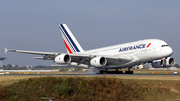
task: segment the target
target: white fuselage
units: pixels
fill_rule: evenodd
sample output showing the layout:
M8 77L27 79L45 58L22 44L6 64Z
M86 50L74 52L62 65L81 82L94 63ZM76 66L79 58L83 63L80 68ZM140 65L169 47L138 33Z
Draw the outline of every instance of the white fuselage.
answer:
M149 62L160 59L171 56L173 52L172 48L167 45L167 43L161 40L157 39L148 39L146 40L142 40L128 43L111 46L102 48L101 48L85 51L83 53L94 56L92 55L107 56L113 56L117 59L113 61L113 65L106 65L105 68L116 67L129 67L143 63L148 62ZM120 62L119 62L118 58L122 58L120 57L127 58L132 57L133 59L133 60L127 63L123 64Z

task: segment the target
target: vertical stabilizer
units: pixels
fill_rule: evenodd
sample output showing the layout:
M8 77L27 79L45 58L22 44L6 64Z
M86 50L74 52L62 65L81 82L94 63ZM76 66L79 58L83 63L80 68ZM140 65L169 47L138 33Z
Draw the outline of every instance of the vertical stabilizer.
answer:
M69 54L70 53L72 54L78 52L83 52L84 51L74 36L67 26L66 24L60 24L59 27L62 34L63 40L65 44L66 48Z

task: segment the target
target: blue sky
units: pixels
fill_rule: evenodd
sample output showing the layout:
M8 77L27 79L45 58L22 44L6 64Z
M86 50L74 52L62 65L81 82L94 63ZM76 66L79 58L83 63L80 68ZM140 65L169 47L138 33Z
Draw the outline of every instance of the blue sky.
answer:
M174 52L172 56L176 59L176 63L180 63L180 59L179 54L180 50L179 46L180 40L179 41L180 33L180 1L176 0L171 1L167 0L123 0L125 1L117 0L111 1L107 0L101 1L93 0L89 1L79 0L74 1L72 0L66 0L62 1L58 0L32 0L28 1L20 0L2 0L0 3L0 41L1 39L0 48L0 57L7 57L8 59L4 61L4 65L10 64L23 66L30 65L50 65L54 63L51 61L46 61L31 59L31 57L35 57L37 55L33 55L7 52L9 53L4 54L4 47L11 49L29 50L51 52L66 52L65 46L62 39L61 34L59 30L58 25L62 23L66 23L85 51L91 49L123 43L145 39L150 39L152 38L161 39L165 41L173 48Z

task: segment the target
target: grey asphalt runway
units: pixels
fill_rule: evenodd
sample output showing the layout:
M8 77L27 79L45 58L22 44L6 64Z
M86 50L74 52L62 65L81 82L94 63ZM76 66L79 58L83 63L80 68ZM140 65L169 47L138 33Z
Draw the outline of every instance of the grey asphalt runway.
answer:
M1 76L82 76L80 77L85 76L85 77L92 76L118 76L116 77L121 76L133 76L131 77L139 76L143 76L141 77L146 76L154 76L169 77L180 77L180 74L85 74L71 73L67 74L69 73L63 74L65 73L61 74L6 74L2 75L4 74L0 75Z

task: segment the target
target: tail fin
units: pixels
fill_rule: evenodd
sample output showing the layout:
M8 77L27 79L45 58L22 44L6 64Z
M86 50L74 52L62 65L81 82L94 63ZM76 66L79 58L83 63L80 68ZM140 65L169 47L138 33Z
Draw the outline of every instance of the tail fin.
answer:
M60 24L59 27L62 34L63 40L65 44L66 48L69 54L70 53L72 54L78 52L83 52L84 51L74 36L67 26L66 24Z

